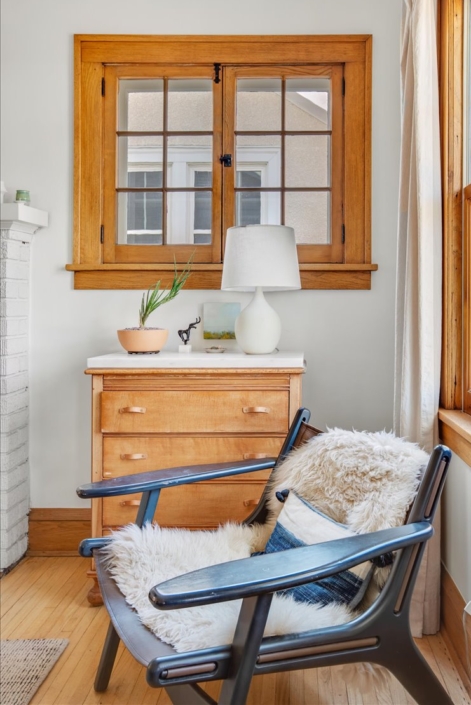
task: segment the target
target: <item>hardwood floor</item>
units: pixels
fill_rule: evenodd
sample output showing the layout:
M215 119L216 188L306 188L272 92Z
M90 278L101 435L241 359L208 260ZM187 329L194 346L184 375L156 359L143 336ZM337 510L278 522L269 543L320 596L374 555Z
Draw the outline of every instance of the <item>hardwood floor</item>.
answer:
M121 646L108 691L99 695L93 691L93 681L108 622L105 608L91 608L86 598L90 583L86 576L87 562L80 558L61 557L49 558L30 557L22 561L15 569L0 580L1 624L1 638L68 638L70 643L31 702L32 705L82 705L86 704L141 705L171 705L166 692L149 688L145 680L145 669L137 664ZM384 684L353 686L346 671L337 667L270 675L254 679L248 701L250 705L411 705L415 702L394 677L387 675ZM418 646L456 705L471 705L470 701L444 641L440 635L417 640ZM210 683L205 689L214 697L219 689L219 683Z

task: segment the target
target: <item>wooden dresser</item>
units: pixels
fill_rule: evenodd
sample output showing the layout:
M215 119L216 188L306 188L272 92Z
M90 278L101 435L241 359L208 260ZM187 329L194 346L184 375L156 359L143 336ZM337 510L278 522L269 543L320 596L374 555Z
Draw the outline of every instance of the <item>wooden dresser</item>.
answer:
M89 359L86 373L92 375L92 481L175 466L277 456L295 411L301 404L301 376L304 371L303 355L299 353L280 353L256 356L232 353L215 356L202 353L183 354L162 352L157 356L106 355ZM206 530L228 520L240 521L250 514L260 498L269 470L232 478L194 484L162 491L155 519L160 525ZM106 535L112 528L134 521L140 497L133 495L92 501L92 536ZM100 603L100 596L95 585L88 597L92 604Z

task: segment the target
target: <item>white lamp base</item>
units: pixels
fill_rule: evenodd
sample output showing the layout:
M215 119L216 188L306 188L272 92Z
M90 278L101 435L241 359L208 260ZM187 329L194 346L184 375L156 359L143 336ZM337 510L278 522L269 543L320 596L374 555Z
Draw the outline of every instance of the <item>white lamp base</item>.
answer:
M265 298L261 287L256 287L254 297L247 307L243 310L236 320L235 325L235 334L237 342L243 351L248 354L269 354L275 350L281 335L281 322L279 316L267 302Z

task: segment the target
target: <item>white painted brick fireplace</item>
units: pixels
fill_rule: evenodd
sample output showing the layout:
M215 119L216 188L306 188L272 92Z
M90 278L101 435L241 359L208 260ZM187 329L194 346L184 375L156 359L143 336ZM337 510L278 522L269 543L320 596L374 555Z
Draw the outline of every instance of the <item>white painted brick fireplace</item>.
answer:
M48 213L22 204L6 203L1 205L0 274L0 526L0 573L17 562L26 553L28 538L29 487L29 454L28 449L29 395L28 388L30 304L29 296L30 278L30 253L33 237L39 228L48 226Z

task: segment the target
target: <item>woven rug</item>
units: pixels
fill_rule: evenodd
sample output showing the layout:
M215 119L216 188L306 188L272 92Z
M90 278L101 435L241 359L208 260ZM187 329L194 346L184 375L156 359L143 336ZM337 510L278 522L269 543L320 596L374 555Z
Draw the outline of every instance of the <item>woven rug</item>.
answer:
M27 705L41 684L45 679L69 642L65 639L38 639L34 640L0 640L0 705Z

